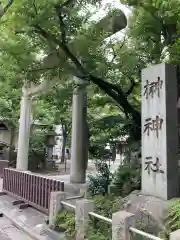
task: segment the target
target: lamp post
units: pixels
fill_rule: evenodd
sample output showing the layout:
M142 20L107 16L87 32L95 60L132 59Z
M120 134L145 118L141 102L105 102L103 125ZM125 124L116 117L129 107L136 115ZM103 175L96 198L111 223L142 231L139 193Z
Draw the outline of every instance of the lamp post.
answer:
M53 149L56 143L55 138L55 136L57 136L56 132L52 130L52 127L51 129L47 134L46 138L47 154L47 158L46 167L51 166L52 166L53 156Z

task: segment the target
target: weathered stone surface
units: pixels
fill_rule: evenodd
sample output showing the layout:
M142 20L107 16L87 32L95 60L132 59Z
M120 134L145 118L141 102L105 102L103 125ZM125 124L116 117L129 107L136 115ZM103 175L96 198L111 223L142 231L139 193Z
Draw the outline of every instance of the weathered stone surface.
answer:
M170 234L170 240L179 240L180 238L180 230L178 230Z
M49 217L49 225L52 226L54 222L56 215L61 209L63 207L61 203L61 201L64 201L65 200L67 195L66 194L65 192L51 192L50 204Z
M29 142L30 130L31 112L31 107L32 101L30 96L29 98L28 88L24 85L22 89L21 107L20 112L20 120L19 129L18 146L17 159L16 168L19 170L25 171L28 170L28 154Z
M114 213L112 217L112 240L130 240L131 238L131 234L129 230L129 228L135 226L135 215L131 213L124 211L120 211L115 213Z
M75 217L76 231L76 238L77 240L81 240L85 239L86 235L86 230L87 232L89 217L89 212L93 212L94 208L94 202L90 200L84 199L80 200L77 200L76 203Z
M163 229L164 223L165 220L168 214L168 201L166 201L156 197L142 195L139 191L135 191L125 198L124 199L124 204L123 206L125 210L136 215L137 223L138 226L146 230L151 233L157 234Z
M11 240L5 233L4 231L0 230L0 239L3 240Z
M70 182L73 183L85 183L86 181L86 173L88 157L88 148L87 150L88 145L87 124L86 120L87 116L86 89L86 85L82 80L75 78L75 81L76 87L73 92L73 96L72 117L72 130L71 151L71 156L70 177Z
M177 117L177 83L176 70L173 65L163 64L159 64L142 70L142 147L142 194L154 196L167 200L179 196L178 161L178 140Z
M9 219L5 218L0 218L0 228L9 238L2 239L3 240L31 240L35 238L37 239L44 240L52 240L54 239L50 236L48 231L40 231L43 230L44 226L42 225L47 217L46 215L32 208L31 207L26 209L20 210L17 206L13 206L12 203L15 199L7 195L5 195L0 197L0 211L4 213L4 216L8 216ZM14 234L11 234L11 232L5 232L5 230L9 228L9 224L10 222L11 224L10 226L16 228L15 226L18 226L18 231L13 231ZM61 239L65 236L63 234L59 234L59 239ZM20 238L20 234L22 234L22 238ZM32 238L27 235L33 236L33 238ZM0 240L1 240L1 236L0 234ZM22 229L23 231L19 230ZM25 231L26 233L22 232Z

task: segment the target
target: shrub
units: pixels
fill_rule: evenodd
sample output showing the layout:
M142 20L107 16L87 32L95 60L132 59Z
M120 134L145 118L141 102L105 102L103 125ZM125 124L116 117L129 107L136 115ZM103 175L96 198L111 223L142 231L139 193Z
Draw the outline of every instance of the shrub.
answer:
M88 176L88 191L92 196L97 195L106 195L108 192L108 187L111 182L112 182L112 178L113 176L108 166L105 162L101 161L97 161L95 164L96 170L97 170L97 174L93 175L92 174Z
M45 150L44 142L45 136L46 136L44 131L36 131L30 136L29 151L29 169L32 170L36 170L43 167L45 162L45 153L44 148Z
M66 210L63 210L61 211L57 214L54 226L54 230L60 231L65 233L66 237L71 238L75 235L75 214L72 212L70 212Z
M160 233L160 237L161 237L166 240L169 240L170 234L170 233L179 229L180 229L180 199L173 199L168 202L168 215L165 221L165 223L164 230Z
M113 213L119 211L121 204L121 199L118 198L113 196L96 196L91 198L94 201L95 205L95 209L94 211L99 214L106 217L111 218ZM109 224L101 220L95 219L97 218L92 218L90 221L88 226L87 237L88 240L107 240L111 239L111 224ZM54 229L58 231L62 231L65 232L67 238L74 239L75 233L75 218L74 213L63 210L57 214Z
M135 163L137 164L125 165L120 165L115 174L114 180L113 184L114 184L120 196L126 196L134 190L139 190L141 186L141 175L140 173L141 169L140 164Z

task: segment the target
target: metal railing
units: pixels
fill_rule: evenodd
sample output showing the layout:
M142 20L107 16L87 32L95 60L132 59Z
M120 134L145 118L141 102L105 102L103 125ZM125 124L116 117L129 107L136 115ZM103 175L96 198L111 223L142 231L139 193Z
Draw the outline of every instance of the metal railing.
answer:
M129 230L131 233L140 235L146 237L147 239L156 240L164 240L160 238L153 235L147 233L141 230L139 230L133 227L130 227ZM112 219L105 217L101 215L97 214L93 212L89 212L89 215L100 220L102 220L110 224L112 224ZM65 206L69 207L73 209L76 209L76 206L71 204L64 201L61 201L61 204ZM68 200L70 199L65 199Z
M101 220L102 220L108 223L112 224L112 219L105 217L101 215L97 214L93 212L89 212L89 215Z
M143 236L149 239L156 240L162 240L162 239L153 235L149 234L145 232L132 227L129 228L130 232L135 233L139 235Z
M19 200L21 200L30 205L47 214L48 214L49 211L50 199L51 192L62 191L64 191L64 182L58 181L59 180L54 180L40 176L34 175L33 173L29 172L22 172L15 169L6 168L4 169L3 186L3 191Z
M64 201L61 201L61 204L67 207L69 207L75 209L76 209L76 206L71 204Z
M99 219L107 222L111 224L112 224L112 219L105 217L101 215L97 214L93 212L89 212L89 215ZM64 201L61 201L61 204L67 207L69 207L73 209L76 209L76 206L71 204ZM65 199L68 200L70 199Z

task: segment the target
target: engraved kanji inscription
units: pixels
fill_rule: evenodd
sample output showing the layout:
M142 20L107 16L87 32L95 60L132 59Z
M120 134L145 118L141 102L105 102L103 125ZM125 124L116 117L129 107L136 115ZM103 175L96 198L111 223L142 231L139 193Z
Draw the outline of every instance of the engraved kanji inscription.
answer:
M148 81L150 80L146 80L146 85L144 87L144 92L143 94L146 98L147 100L149 97L153 98L156 93L159 98L160 96L160 91L162 88L163 82L160 78L159 76L157 79L157 81L151 82Z
M149 136L151 131L155 131L156 133L156 135L157 139L159 135L159 131L162 129L163 119L161 118L157 115L155 119L149 118L145 119L144 129L144 133L145 133Z
M155 158L155 161L153 161L153 157L146 157L145 160L146 158L145 164L145 168L144 170L148 172L149 176L151 172L151 171L157 173L164 173L164 170L163 172L162 167L160 161L158 157Z

